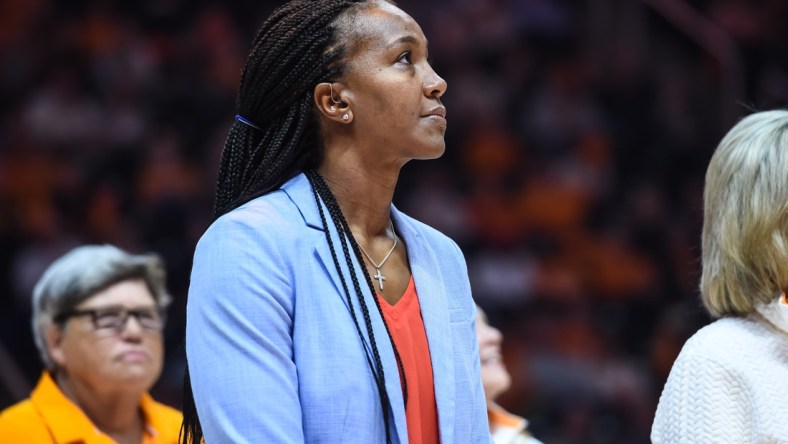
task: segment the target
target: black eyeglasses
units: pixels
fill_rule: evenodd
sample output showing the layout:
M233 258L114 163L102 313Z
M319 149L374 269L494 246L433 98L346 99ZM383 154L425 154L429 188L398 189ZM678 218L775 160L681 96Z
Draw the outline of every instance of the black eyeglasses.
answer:
M140 326L147 330L156 331L162 331L165 320L165 316L162 310L154 306L142 307L130 309L120 306L112 306L92 309L78 310L72 310L59 315L54 320L60 324L73 317L90 316L93 325L96 330L112 330L116 332L120 332L124 330L128 320L131 316L135 317Z

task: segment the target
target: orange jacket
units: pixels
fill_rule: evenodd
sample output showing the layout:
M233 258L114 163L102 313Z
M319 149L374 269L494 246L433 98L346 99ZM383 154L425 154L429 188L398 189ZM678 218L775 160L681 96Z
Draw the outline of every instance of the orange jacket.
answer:
M0 412L0 444L58 444L73 443L96 444L115 444L114 440L94 426L90 419L70 400L63 394L48 373L44 372L30 398L20 402ZM141 397L140 406L144 414L146 425L142 444L176 444L182 420L181 412L155 401L146 393Z

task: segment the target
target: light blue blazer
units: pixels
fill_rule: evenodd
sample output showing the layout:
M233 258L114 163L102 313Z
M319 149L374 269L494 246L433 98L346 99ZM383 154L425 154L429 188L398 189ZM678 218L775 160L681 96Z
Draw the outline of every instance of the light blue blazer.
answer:
M328 245L309 181L300 173L276 191L256 199L217 219L200 239L195 252L187 309L186 349L195 401L207 443L386 443L379 394L363 349L370 346L351 280L346 280L365 341L359 339ZM392 217L405 244L419 298L431 355L441 443L490 443L475 329L475 310L463 255L453 240L392 208ZM384 370L391 408L392 443L408 443L405 410L397 366L385 328L366 285L361 280ZM346 267L336 229L329 225L341 264ZM354 265L360 274L361 269L354 257Z

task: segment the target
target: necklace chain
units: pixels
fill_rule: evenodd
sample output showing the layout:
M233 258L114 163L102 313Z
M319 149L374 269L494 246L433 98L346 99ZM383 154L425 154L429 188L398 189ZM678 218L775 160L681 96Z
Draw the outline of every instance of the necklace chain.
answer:
M383 289L383 281L386 281L385 277L381 274L380 269L386 262L392 254L398 243L398 238L394 230L392 221L390 220L390 227L394 235L394 241L392 246L378 265L358 242L357 244L362 252L372 264L376 270L376 274L374 277L378 282L381 292Z

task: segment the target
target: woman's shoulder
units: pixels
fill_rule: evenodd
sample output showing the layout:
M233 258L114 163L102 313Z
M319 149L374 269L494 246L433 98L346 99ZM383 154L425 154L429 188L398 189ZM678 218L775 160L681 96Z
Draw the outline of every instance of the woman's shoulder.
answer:
M33 440L40 435L46 438L48 434L46 425L42 420L31 400L29 398L0 411L0 442L30 442L27 440Z
M5 425L20 417L25 417L35 413L35 409L29 398L10 406L0 411L0 426Z
M251 201L217 218L200 237L195 249L195 263L206 261L212 264L231 262L255 262L265 258L284 256L284 252L295 250L308 229L298 210L282 191L274 191Z
M216 219L211 226L226 227L224 226L239 227L254 227L258 228L262 226L269 228L286 226L291 224L283 224L283 222L293 222L293 218L300 217L296 207L283 190L277 190L256 198L230 211Z
M709 360L728 367L735 367L743 365L749 365L762 359L764 347L773 339L773 335L767 327L757 320L749 317L725 317L715 321L697 331L685 344L678 358L686 360ZM752 356L752 360L747 358Z
M280 238L289 231L297 230L301 223L297 223L301 218L300 214L295 206L282 190L278 190L254 199L226 213L213 221L203 235L201 241L205 239L218 236L237 235L260 237L268 236L275 239Z

